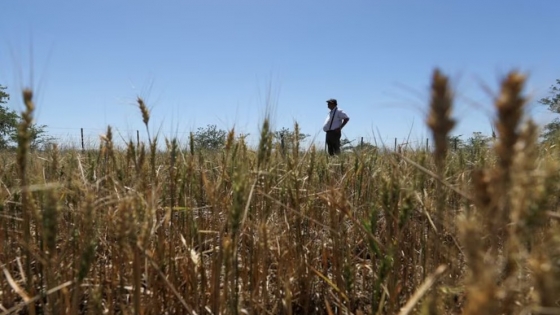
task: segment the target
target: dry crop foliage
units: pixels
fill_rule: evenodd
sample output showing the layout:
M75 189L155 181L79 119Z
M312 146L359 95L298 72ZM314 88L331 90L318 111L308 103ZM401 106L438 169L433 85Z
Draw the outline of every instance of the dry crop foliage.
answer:
M19 147L16 153L0 153L0 261L3 273L0 279L0 314L474 314L560 314L560 233L558 227L558 150L538 144L535 124L523 117L525 76L513 71L505 77L495 102L497 138L493 146L474 151L449 151L447 138L455 123L451 117L453 97L446 75L434 71L427 122L436 144L433 152L411 148L397 152L383 149L351 152L333 162L313 147L303 152L296 142L285 155L274 146L268 120L263 121L259 147L251 150L231 129L223 152L198 152L192 146L184 151L176 139L164 139L165 150L159 150L158 137L149 134L150 112L142 99L137 100L149 138L148 144L130 141L125 149L115 148L109 127L98 150L87 151L52 149L30 153L28 130L34 110L32 90L24 91L25 110L19 132Z

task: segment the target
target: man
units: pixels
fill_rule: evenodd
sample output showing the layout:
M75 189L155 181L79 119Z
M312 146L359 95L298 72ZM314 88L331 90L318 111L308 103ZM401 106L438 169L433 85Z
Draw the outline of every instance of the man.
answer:
M341 131L344 126L348 123L349 119L348 115L342 110L337 107L337 99L330 99L326 101L327 105L330 110L329 114L324 124L323 129L326 133L326 143L328 148L328 152L331 156L336 154L340 154L340 147Z

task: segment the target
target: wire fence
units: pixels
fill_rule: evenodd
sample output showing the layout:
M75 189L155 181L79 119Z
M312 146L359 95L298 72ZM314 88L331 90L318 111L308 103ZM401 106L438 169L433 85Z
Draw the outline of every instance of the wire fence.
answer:
M60 147L70 149L90 150L99 148L107 133L107 129L95 128L48 128L58 132L48 132L49 143L55 143ZM343 139L343 144L349 147L365 147L372 146L397 151L411 149L421 149L430 150L430 139L426 138L422 140L411 140L409 139L401 140L394 138L390 141L381 141L367 137L360 137L352 139ZM144 130L128 130L112 129L112 139L113 145L117 148L124 148L131 142L136 145L143 143L148 143L149 139ZM190 141L190 132L179 132L172 135L158 134L158 141L162 149L165 145L165 139L177 139L180 145L187 148ZM320 139L316 139L312 142L303 141L302 147L315 145L320 147L324 145L324 141ZM258 146L258 139L249 138L245 138L249 146ZM452 142L451 146L457 146L457 142Z

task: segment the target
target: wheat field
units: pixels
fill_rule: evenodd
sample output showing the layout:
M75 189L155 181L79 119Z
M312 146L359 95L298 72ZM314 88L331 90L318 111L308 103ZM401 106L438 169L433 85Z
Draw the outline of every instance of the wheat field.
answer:
M35 106L31 89L23 91L24 105L17 152L0 152L0 314L463 314L467 315L524 314L560 314L560 296L559 161L557 148L538 143L538 127L523 112L528 100L523 94L525 76L513 71L503 78L494 106L496 137L491 145L471 150L450 150L448 138L455 122L452 116L454 95L447 77L437 70L433 74L426 123L433 134L434 148L407 148L396 151L382 148L352 151L333 159L314 147L303 149L297 141L283 155L274 143L268 120L262 122L259 147L251 148L231 129L224 150L211 152L180 146L178 139L160 139L152 134L146 143L129 142L127 148L115 148L110 126L96 150L61 149L54 145L45 151L29 151L29 130ZM137 103L149 135L150 112L141 98Z

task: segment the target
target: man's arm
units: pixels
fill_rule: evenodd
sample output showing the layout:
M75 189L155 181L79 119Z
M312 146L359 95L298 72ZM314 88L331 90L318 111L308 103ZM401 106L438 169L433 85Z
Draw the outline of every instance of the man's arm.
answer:
M343 119L341 127L338 129L341 129L347 124L350 119L348 118L344 118L346 119Z

